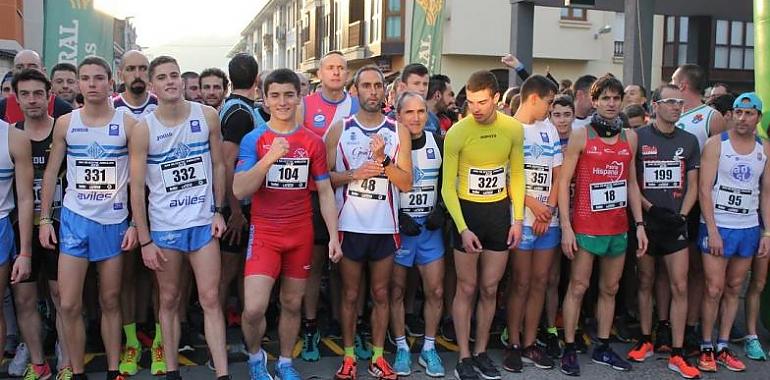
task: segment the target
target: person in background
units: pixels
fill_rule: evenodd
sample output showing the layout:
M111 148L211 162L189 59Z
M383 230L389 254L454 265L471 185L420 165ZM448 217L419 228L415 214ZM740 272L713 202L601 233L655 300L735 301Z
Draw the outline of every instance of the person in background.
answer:
M184 94L185 100L202 103L202 98L200 88L199 78L199 74L192 71L188 71L181 74L184 84L185 90Z
M648 114L645 109L641 105L637 104L631 104L624 107L622 113L626 116L627 122L627 127L634 129L640 127L644 125L648 122Z

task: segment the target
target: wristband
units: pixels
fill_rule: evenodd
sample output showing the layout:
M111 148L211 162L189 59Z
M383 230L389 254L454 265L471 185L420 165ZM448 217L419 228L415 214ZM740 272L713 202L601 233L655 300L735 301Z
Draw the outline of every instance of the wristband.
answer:
M386 155L385 159L383 159L380 163L383 168L387 167L388 166L392 163L392 161L391 157Z
M762 237L770 237L770 230L765 230L762 235Z
M647 224L643 221L638 221L635 223L636 227L645 227L646 225Z
M53 224L53 219L49 217L45 218L41 218L39 219L39 223L40 225Z
M129 222L129 227L131 227L136 228L137 226L137 224L132 220L130 221Z
M22 253L17 256L21 257L32 258L32 254L30 253Z
M215 206L214 208L214 212L216 213L223 214L224 208L224 207L219 206Z
M143 248L153 243L153 241L151 238L148 242L144 243L140 243L140 247Z

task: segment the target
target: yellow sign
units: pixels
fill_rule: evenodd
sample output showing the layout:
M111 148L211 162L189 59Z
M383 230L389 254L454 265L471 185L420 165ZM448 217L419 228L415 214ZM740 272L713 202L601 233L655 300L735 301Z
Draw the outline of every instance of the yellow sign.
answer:
M444 0L417 0L416 2L423 8L426 15L426 23L431 26L435 25L437 18L441 12L443 6Z

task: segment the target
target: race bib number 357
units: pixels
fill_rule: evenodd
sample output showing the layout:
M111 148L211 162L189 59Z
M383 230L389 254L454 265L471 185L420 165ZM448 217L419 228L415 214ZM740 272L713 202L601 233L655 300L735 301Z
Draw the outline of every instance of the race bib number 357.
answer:
M75 164L76 170L76 189L81 190L91 190L96 191L103 190L116 190L117 186L117 162L114 160L76 160Z
M505 191L506 185L506 171L505 167L498 167L500 168L488 169L482 169L470 168L468 176L468 192L471 194L487 196L501 193Z
M621 181L597 183L590 185L591 210L594 212L604 211L626 207L627 201L627 185L625 180Z

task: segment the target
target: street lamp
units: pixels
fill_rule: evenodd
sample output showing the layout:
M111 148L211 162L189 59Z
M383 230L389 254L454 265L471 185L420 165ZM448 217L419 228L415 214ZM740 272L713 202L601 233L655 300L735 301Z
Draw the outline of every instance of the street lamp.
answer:
M594 39L598 39L600 35L610 33L612 30L612 26L610 25L605 25L597 31L594 35Z

